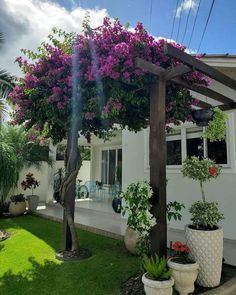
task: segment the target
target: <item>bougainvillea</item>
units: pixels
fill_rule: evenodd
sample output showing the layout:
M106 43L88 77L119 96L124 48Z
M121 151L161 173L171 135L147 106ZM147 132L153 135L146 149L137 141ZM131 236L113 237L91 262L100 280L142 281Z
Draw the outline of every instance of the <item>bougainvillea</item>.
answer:
M168 57L164 54L163 47L167 41L163 39L158 40L148 34L140 22L133 31L121 25L118 20L113 22L105 17L103 25L95 29L90 29L86 24L84 33L80 35L63 33L59 30L53 30L60 37L65 37L64 42L60 42L52 35L48 36L52 42L42 44L38 53L26 52L33 60L32 64L20 57L16 59L25 74L24 78L20 78L19 82L10 95L12 102L17 105L14 122L18 124L26 123L26 128L30 128L36 124L39 130L44 130L45 135L57 142L64 138L70 126L71 102L73 87L76 83L76 97L81 101L78 113L80 120L80 133L88 136L91 132L101 137L117 123L122 127L128 126L130 130L137 131L144 127L148 124L149 112L149 98L150 84L157 78L135 67L135 58L139 57L165 68L177 65L178 61ZM177 124L181 121L191 120L190 112L193 99L186 89L180 89L175 85L169 85L167 89L166 109L167 123L173 123ZM195 71L183 77L187 82L203 85L209 85L208 79L200 73ZM186 49L181 45L174 43L172 44L181 50Z

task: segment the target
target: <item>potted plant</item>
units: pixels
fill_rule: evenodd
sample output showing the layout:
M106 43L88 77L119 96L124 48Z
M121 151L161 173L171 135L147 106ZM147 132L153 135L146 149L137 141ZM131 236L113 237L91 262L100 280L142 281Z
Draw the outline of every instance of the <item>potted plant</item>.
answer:
M39 200L39 196L34 194L33 192L35 188L39 186L40 183L37 181L33 175L34 174L30 172L26 174L26 178L25 180L21 182L21 185L24 190L29 189L33 190L32 191L32 194L28 196L27 195L28 205L28 211L31 212L35 211L37 208Z
M214 202L207 202L205 196L203 185L204 182L217 178L220 174L221 168L211 160L206 158L201 160L196 157L192 157L185 160L182 171L184 176L199 181L202 195L202 200L193 203L189 210L192 216L191 218L192 224L186 226L185 233L187 244L191 250L191 256L199 263L199 274L197 280L198 284L205 287L215 287L219 285L221 276L223 252L223 230L218 226L218 222L224 218L223 214L218 210L218 203Z
M214 111L210 109L198 109L200 110L195 110L191 112L193 119L197 125L198 126L208 126L208 125L210 121L213 117L214 115Z
M199 265L193 260L189 258L190 248L185 244L178 241L177 241L171 245L171 248L174 253L172 257L168 260L168 265L172 271L172 278L173 276L175 282L174 286L177 291L178 291L180 295L188 295L188 294L193 292L194 290L194 283L197 277Z
M128 214L127 227L124 240L127 249L133 254L138 255L136 254L148 253L149 245L149 234L152 227L156 224L156 220L150 212L151 206L150 199L153 194L152 188L147 181L142 181L130 184L127 188L125 192L121 193L120 197L124 200L124 204L122 208L122 215ZM169 222L173 218L176 220L180 220L182 216L180 211L186 206L176 201L170 201L167 205L167 218Z
M129 252L135 255L140 254L143 252L147 252L149 241L149 234L150 230L156 223L155 219L150 212L151 205L149 201L153 193L151 187L147 181L138 181L140 182L130 184L127 188L125 192L121 193L121 196L124 201L124 204L122 208L122 212L123 216L128 213L127 227L124 239L125 245Z
M23 194L17 194L19 195L14 195L10 197L11 203L10 201L9 211L11 215L16 216L24 214L24 213L26 210L26 204L25 199Z
M146 273L144 273L142 277L142 281L144 285L144 288L146 295L152 295L156 294L169 295L173 294L173 290L174 280L171 276L172 272L169 268L167 264L167 260L164 257L160 259L156 253L155 256L149 258L149 257L145 255L143 259L143 268L145 269Z

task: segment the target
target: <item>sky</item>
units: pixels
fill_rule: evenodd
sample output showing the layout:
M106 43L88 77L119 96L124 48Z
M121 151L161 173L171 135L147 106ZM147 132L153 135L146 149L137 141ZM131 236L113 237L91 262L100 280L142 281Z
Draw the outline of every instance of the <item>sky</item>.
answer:
M149 33L157 37L161 37L170 38L186 45L193 52L223 54L227 53L232 54L236 54L236 0L215 0L212 11L204 37L199 48L200 43L206 23L212 2L212 0L49 0L0 0L0 32L4 33L5 37L5 44L1 47L0 60L0 66L15 75L20 75L20 71L18 67L14 62L15 58L21 54L19 49L24 48L34 50L41 42L45 40L53 27L57 27L69 31L81 32L81 24L87 10L89 10L91 18L91 26L95 27L102 23L103 18L107 16L114 18L118 17L123 24L129 23L133 28L137 22L142 22ZM195 28L192 35L191 44L190 39L192 31L195 18L196 18Z

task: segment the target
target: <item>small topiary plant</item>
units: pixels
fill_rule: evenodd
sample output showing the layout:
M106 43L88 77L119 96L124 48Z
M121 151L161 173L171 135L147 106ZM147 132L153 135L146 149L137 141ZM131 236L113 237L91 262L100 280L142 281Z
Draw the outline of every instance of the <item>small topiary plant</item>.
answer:
M203 187L203 182L210 181L211 179L215 179L220 175L221 171L221 167L212 160L207 158L200 159L199 157L193 156L190 158L188 158L184 161L182 170L183 176L187 177L189 178L200 182L201 191L202 195L202 201L206 201L205 195Z
M197 229L205 230L209 229L213 229L217 227L218 222L224 219L224 214L219 211L217 202L206 202L198 201L193 203L189 210L189 211L192 215L191 222L192 220L193 226Z
M156 253L154 257L152 256L149 258L146 254L143 258L143 267L146 271L148 275L148 278L154 280L166 280L170 279L172 272L169 268L167 264L167 259L163 257L164 258L159 258L157 254Z
M33 191L36 187L38 187L40 183L39 184L39 180L38 182L33 175L34 174L30 172L26 174L26 180L22 181L21 185L24 190L29 189L31 189L32 190L32 194L33 196Z

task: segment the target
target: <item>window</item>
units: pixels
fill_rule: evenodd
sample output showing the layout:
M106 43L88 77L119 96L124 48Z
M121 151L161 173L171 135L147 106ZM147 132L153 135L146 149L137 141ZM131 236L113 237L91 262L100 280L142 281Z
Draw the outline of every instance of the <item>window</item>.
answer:
M182 164L183 160L187 157L196 156L200 158L207 157L211 159L215 160L216 163L224 165L228 164L227 141L211 142L201 137L202 136L203 128L201 127L183 127L176 130L167 136L167 166L178 166Z
M112 185L117 183L121 184L122 174L121 176L122 170L122 149L110 149L106 150L102 150L101 161L101 179L102 183Z

